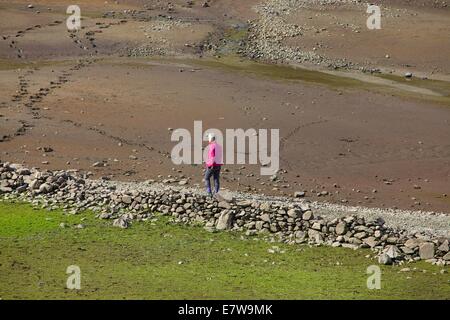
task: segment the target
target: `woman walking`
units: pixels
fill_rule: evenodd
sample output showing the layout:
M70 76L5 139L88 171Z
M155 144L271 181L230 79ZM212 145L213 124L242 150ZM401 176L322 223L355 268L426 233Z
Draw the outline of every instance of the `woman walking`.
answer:
M223 165L222 158L221 145L217 144L215 136L212 134L208 134L208 141L209 141L207 158L206 163L205 181L207 193L211 196L213 196L210 180L213 176L215 193L217 194L220 189L220 176L221 166Z

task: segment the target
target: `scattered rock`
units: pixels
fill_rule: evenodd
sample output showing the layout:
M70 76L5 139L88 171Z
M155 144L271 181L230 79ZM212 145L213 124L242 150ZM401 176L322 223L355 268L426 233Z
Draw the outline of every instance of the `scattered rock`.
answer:
M108 212L103 212L105 213L100 214L99 218L102 219L110 219L112 216L112 214Z
M107 165L103 162L96 162L92 164L92 167L104 167Z
M294 195L295 198L301 198L305 197L305 192L301 191L297 191L299 192L295 192Z
M128 228L129 226L128 221L124 218L120 217L120 218L114 220L113 225L113 226L118 227L124 229Z

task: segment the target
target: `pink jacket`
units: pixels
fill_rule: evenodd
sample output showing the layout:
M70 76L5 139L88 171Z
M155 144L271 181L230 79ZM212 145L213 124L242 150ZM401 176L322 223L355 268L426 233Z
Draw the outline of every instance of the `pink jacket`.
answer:
M223 165L222 161L221 150L220 146L214 141L209 144L208 149L208 155L207 159L206 164L207 167L216 166L221 166Z

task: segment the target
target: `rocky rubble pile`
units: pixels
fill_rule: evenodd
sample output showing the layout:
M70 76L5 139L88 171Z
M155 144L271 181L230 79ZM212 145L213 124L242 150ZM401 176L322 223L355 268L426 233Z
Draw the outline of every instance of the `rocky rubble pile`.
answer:
M212 198L198 191L171 187L159 184L130 184L108 181L88 179L75 170L63 171L41 171L25 168L20 165L0 162L0 197L30 202L35 205L49 210L61 208L72 214L85 210L93 210L100 219L112 219L114 226L126 228L135 221L150 219L155 212L171 216L176 223L201 224L209 231L224 230L233 230L245 232L247 236L262 234L270 235L274 239L291 244L305 243L355 249L362 248L371 248L378 257L379 263L388 264L424 260L440 265L450 265L449 238L434 238L420 234L411 235L404 230L396 230L386 226L382 219L376 219L372 221L353 215L327 220L314 214L307 202L282 202L220 197L220 199Z
M246 46L241 53L253 59L260 59L275 62L304 63L310 63L320 65L324 65L331 68L348 68L353 67L352 64L344 59L330 59L319 54L313 51L305 51L298 47L291 47L283 44L283 40L293 37L301 36L304 31L302 26L291 24L286 22L286 17L293 12L302 8L314 5L327 5L341 3L356 3L349 0L317 0L313 1L297 0L268 0L255 8L260 18L250 22L248 42Z

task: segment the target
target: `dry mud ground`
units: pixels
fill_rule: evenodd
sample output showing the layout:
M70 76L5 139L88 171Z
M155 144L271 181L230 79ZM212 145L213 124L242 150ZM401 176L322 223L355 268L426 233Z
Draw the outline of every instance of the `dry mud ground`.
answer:
M450 212L450 59L450 10L442 1L438 5L423 1L382 1L387 13L383 29L376 34L365 28L366 14L360 5L323 6L312 0L307 7L285 17L286 23L302 23L304 35L281 40L283 45L307 51L314 50L331 60L344 59L367 69L380 69L384 73L371 75L354 70L332 70L306 63L299 69L257 63L235 55L246 36L246 22L260 19L253 7L262 1L211 0L208 7L202 7L203 1L194 1L191 7L184 1L79 1L83 17L81 31L69 33L65 24L68 1L33 1L34 8L29 9L26 1L0 1L0 159L50 169L74 168L92 172L94 176L120 180L166 179L168 174L179 179L188 178L190 185L202 184L202 169L198 166L175 167L168 156L173 146L168 128L186 128L192 130L194 120L203 120L203 128L279 128L281 137L281 171L276 182L259 175L259 165L229 166L224 174L224 186L229 189L288 196L296 191L305 191L310 199L367 206ZM408 82L402 76L405 71L413 72L416 77ZM105 162L105 167L93 167L94 162ZM330 195L317 197L317 193L327 190ZM44 152L43 147L49 147L54 151Z

